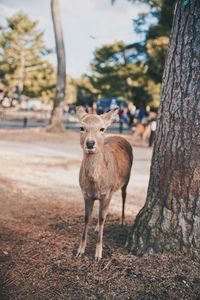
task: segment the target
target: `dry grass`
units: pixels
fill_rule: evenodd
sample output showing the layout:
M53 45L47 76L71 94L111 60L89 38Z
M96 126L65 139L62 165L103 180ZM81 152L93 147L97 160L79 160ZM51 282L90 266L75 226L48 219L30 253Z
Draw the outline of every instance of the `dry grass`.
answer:
M128 253L124 247L129 228L133 221L131 217L127 217L127 224L124 228L119 226L119 216L114 213L109 215L105 227L103 260L99 263L94 263L94 257L96 237L94 231L96 220L92 222L89 232L88 245L85 256L79 260L75 256L83 227L84 215L82 199L77 190L66 187L64 191L60 188L26 185L24 189L18 176L16 180L4 176L1 170L0 186L0 300L25 300L99 299L144 299L148 300L163 299L200 299L200 264L178 253L170 254L160 254L139 258ZM54 135L36 131L26 130L22 132L0 131L0 139L9 140L24 141L32 143L53 141L57 143L70 142L75 138L78 143L78 134L68 132L63 135ZM61 160L50 161L46 159L41 168L69 168L67 161L60 165ZM15 165L15 172L26 165L21 162ZM74 159L73 164L80 163ZM35 171L40 166L35 165ZM5 162L9 163L9 156ZM28 158L23 162L27 164Z
M13 299L17 300L30 299L146 299L199 299L200 295L199 287L200 281L200 273L199 264L180 254L162 254L139 258L133 256L127 253L123 246L125 242L129 226L120 227L118 217L110 214L105 228L104 251L104 257L100 263L96 264L93 259L95 247L94 220L89 233L89 241L86 254L83 258L77 259L75 255L81 233L83 221L83 210L73 206L74 198L64 199L48 199L48 206L46 201L37 199L33 195L29 198L18 191L12 192L9 184L4 182L1 186L1 212L4 212L4 217L1 216L1 251L0 255L1 265L0 277L1 287L0 299ZM130 218L127 225L131 224Z

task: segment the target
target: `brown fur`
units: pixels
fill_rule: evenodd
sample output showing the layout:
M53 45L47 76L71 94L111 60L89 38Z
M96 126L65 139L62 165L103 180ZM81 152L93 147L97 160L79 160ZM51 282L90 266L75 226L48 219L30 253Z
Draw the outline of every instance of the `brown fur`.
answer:
M95 257L98 261L102 256L102 248L103 228L111 198L114 192L122 188L122 225L124 221L124 208L126 196L126 188L129 181L133 157L131 145L124 138L116 136L105 138L104 132L99 129L105 128L111 124L116 114L116 109L101 116L85 114L82 109L79 109L78 113L82 129L80 142L83 149L83 157L79 179L85 202L85 226L81 243L77 254L78 256L84 253L86 245L88 224L90 217L91 217L94 200L99 200L99 218L98 222L99 232ZM87 150L87 141L94 141L95 143L94 150Z

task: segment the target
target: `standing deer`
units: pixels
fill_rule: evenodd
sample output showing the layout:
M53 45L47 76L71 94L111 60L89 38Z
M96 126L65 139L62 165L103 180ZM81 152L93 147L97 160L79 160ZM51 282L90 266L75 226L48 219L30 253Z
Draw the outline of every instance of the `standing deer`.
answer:
M105 137L105 130L114 120L118 113L118 107L114 108L110 111L101 115L90 114L86 113L83 107L79 107L77 113L80 123L80 143L83 150L83 158L79 176L80 187L81 187L85 203L85 224L81 241L78 249L77 256L81 256L85 251L87 240L88 224L90 220L94 204L94 200L99 200L99 212L98 223L96 229L98 233L97 243L96 247L95 260L98 261L102 258L102 250L103 230L110 201L113 193L119 189L122 191L122 211L121 224L124 224L124 211L126 196L126 190L130 176L133 157L131 145L123 138L118 136Z

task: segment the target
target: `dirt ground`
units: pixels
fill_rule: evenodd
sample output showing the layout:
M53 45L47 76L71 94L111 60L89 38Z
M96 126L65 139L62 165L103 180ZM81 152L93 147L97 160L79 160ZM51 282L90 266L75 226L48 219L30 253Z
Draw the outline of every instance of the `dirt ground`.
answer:
M79 137L77 133L68 131L66 134L58 135L43 133L38 130L10 131L3 129L0 133L0 293L0 299L20 300L89 299L200 299L200 264L178 253L170 254L158 254L145 257L136 257L127 252L124 246L129 229L137 213L144 204L148 182L151 154L151 149L147 148L134 147L134 163L128 191L126 210L126 224L123 228L119 224L121 209L121 198L120 193L116 193L112 200L110 211L105 227L103 260L99 263L94 263L95 241L96 237L94 231L97 219L97 205L95 205L94 216L89 232L88 242L85 257L76 259L75 254L79 243L83 227L84 217L84 210L82 197L78 182L78 175L82 154L79 144Z

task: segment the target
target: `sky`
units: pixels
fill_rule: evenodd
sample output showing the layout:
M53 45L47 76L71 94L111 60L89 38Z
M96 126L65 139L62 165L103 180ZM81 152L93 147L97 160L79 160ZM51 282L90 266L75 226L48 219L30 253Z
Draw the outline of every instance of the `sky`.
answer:
M143 4L135 4L131 3L127 0L116 0L115 4L111 6L111 0L59 0L60 9L66 54L67 66L67 74L75 78L80 78L82 74L89 73L90 69L89 65L92 60L95 49L105 44L109 44L118 41L123 41L128 44L138 41L141 37L137 35L133 32L133 24L132 20L136 18L139 13L148 11L147 5ZM50 7L50 0L0 0L0 24L5 24L6 18L17 12L21 11L27 13L30 18L39 22L38 28L44 31L45 42L48 47L55 49L55 45L52 21ZM49 56L49 60L56 66L56 57L55 52Z

